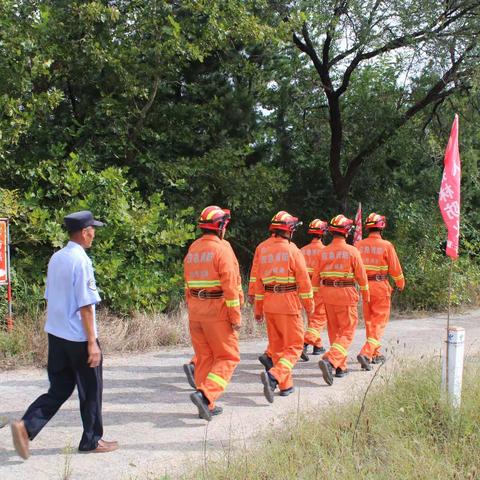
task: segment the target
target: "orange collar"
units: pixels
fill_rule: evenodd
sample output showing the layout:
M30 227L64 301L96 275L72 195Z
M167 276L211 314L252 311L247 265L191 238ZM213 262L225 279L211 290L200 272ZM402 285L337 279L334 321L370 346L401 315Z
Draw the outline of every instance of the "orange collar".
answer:
M334 244L346 244L346 242L345 238L341 237L334 237L331 243Z
M211 241L219 243L223 242L222 241L218 236L210 234L205 234L200 237L203 241Z

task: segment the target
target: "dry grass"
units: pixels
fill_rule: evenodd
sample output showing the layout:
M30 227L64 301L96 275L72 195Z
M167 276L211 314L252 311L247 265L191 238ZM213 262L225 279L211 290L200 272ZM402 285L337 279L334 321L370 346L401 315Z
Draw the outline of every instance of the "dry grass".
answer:
M104 352L109 354L136 351L145 351L164 346L181 345L190 345L190 339L186 307L183 303L174 311L167 314L136 314L130 317L123 317L115 316L105 310L99 310L97 320L99 328L99 338ZM0 368L6 369L32 365L39 366L46 366L48 346L47 336L43 330L45 320L43 314L34 319L30 318L17 319L12 333L0 332ZM246 306L243 310L243 325L240 338L250 338L262 336L266 333L263 325L259 325L254 321L250 307Z

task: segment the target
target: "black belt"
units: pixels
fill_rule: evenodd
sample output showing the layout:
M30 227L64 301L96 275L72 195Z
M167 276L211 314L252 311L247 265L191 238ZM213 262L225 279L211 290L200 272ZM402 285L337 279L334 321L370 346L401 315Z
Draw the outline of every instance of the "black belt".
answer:
M337 280L322 279L320 283L324 286L339 287L351 287L355 286L355 282L353 280L349 280L335 279Z
M284 293L297 291L297 285L295 284L276 284L274 285L265 285L265 291L267 292L280 293Z
M194 290L190 289L190 294L194 297L201 299L218 299L223 297L224 295L222 290L210 291L203 289L198 290Z
M368 275L368 280L375 281L383 281L388 279L388 275L380 274L377 274L373 275Z

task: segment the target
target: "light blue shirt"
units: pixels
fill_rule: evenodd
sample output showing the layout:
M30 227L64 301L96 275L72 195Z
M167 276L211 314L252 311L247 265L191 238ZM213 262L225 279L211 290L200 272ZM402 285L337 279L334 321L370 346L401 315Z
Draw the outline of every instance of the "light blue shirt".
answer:
M87 341L87 335L82 323L79 309L84 306L93 305L95 337L97 334L97 329L95 317L95 305L101 301L96 287L92 263L82 246L75 242L69 241L67 245L52 256L49 262L45 295L47 302L47 320L45 326L45 331L53 335L67 340L80 342Z

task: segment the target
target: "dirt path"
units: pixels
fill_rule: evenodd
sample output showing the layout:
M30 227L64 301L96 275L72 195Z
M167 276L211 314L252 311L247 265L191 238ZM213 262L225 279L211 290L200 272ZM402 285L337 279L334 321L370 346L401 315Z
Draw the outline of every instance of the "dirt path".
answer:
M81 427L76 396L71 398L31 445L32 455L26 463L17 457L12 447L9 428L0 429L0 476L1 480L46 479L61 479L66 465L70 464L71 480L98 477L102 480L159 478L163 475L181 473L187 468L205 461L205 449L209 459L224 453L232 447L241 446L266 429L280 425L284 416L312 406L328 406L335 402L348 400L363 391L373 373L361 372L354 359L364 339L364 329L358 329L351 353L351 374L344 379L337 379L331 388L324 385L314 356L309 363L299 363L295 371L296 393L286 398L276 397L273 405L268 404L263 396L259 376L261 369L256 357L264 349L265 341L242 342L242 360L223 400L224 414L207 424L196 417L194 406L189 401L190 389L183 374L182 365L190 356L190 349L164 349L143 354L127 354L121 357L110 357L105 360L104 418L106 437L120 441L121 450L107 455L86 455L77 453L76 449L81 433ZM418 361L422 355L440 354L445 323L445 315L417 319L406 319L390 322L384 342L392 356ZM17 419L36 396L44 392L48 385L46 374L43 370L20 370L0 373L0 414ZM466 328L466 351L475 355L480 349L480 309L463 315L454 315L452 323ZM67 455L63 452L69 445L73 453Z

